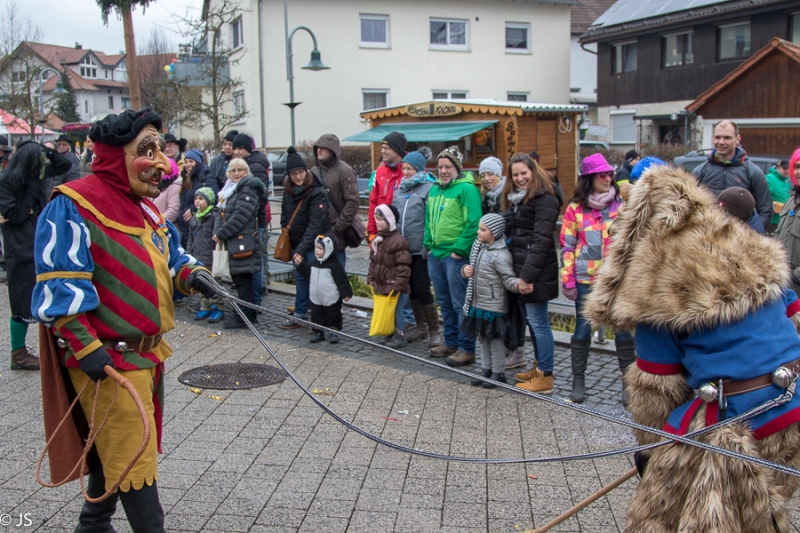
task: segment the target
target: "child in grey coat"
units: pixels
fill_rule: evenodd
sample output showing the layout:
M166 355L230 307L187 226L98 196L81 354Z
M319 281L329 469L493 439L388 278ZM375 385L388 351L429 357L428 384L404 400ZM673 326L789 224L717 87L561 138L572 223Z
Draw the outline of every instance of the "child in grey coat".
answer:
M481 375L506 384L505 369L505 338L511 326L508 319L509 305L509 296L507 291L519 292L518 286L519 278L515 276L512 257L506 246L504 235L506 223L500 214L490 213L483 216L480 220L477 238L470 252L470 263L461 268L462 277L469 278L464 307L465 318L462 324L462 330L466 333L475 335L481 348ZM472 379L470 385L494 388L495 384L479 379Z

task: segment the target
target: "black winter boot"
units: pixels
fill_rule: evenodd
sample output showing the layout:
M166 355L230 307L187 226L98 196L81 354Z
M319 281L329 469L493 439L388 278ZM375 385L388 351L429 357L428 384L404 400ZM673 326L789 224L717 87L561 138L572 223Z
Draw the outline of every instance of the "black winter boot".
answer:
M119 493L117 492L105 500L99 503L94 503L84 502L79 517L79 523L73 533L116 533L116 531L112 526L112 517L115 512ZM95 465L91 470L88 477L87 490L87 494L92 498L96 498L102 496L105 492L105 480L102 468L98 460Z
M492 373L490 377L493 380L502 383L508 383L504 373ZM483 382L482 385L483 388L496 388L496 385L490 382Z
M156 481L151 486L144 484L140 490L131 489L126 493L119 490L119 497L125 511L130 526L133 533L165 533L164 526L164 513L159 498Z
M421 307L428 327L429 337L429 347L433 348L440 345L444 342L440 325L438 308L435 302Z
M426 321L425 314L421 305L417 299L411 299L410 304L416 321L416 325L405 332L406 340L409 342L416 342L428 335L428 325Z
M587 339L577 339L572 335L571 342L571 358L573 379L570 399L575 403L583 403L585 400L585 374L591 342L591 338Z
M491 377L492 373L492 369L482 369L479 375L486 378ZM473 386L480 386L484 383L485 383L483 380L475 378L475 379L470 380L470 385Z
M629 398L628 396L627 385L624 380L625 373L628 367L635 362L636 358L635 347L635 339L630 339L628 340L615 340L616 351L619 365L623 378L623 387L621 399L624 406L628 405Z

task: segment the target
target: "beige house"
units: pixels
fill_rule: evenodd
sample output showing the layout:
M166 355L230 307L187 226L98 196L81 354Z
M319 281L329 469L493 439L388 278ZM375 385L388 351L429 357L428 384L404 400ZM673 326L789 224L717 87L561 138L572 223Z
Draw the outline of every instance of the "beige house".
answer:
M358 115L367 110L434 99L492 99L557 104L570 103L570 0L439 0L435 2L419 0L390 1L386 0L305 0L288 2L288 29L306 25L315 34L322 62L331 69L315 72L301 69L309 62L313 46L311 36L301 29L293 37L294 101L303 103L296 108L296 141L314 140L328 131L345 138L369 127ZM241 0L242 16L231 24L230 38L236 47L231 57L239 62L231 67L231 75L243 78L244 86L234 97L234 104L244 106L249 114L235 128L253 135L259 147L286 147L290 142L290 111L284 104L290 102L286 60L286 29L284 25L284 3L278 0ZM213 9L215 0L206 0L209 9ZM184 128L183 137L192 135Z

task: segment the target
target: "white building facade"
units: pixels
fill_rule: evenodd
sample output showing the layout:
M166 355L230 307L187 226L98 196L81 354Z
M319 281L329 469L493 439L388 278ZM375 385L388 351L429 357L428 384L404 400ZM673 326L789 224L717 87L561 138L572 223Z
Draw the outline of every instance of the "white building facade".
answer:
M559 104L570 103L570 3L564 0L442 0L435 2L419 0L390 1L386 0L308 0L288 2L288 29L306 25L315 35L323 63L331 69L317 72L301 70L310 60L313 39L304 31L298 31L293 38L294 101L303 103L296 108L296 142L316 140L322 133L334 133L343 138L368 128L358 115L366 110L434 99L454 98L514 100ZM252 135L259 147L284 147L290 144L290 110L283 104L290 102L286 62L286 34L283 2L276 0L241 0L242 17L231 25L230 39L239 46L230 58L239 62L231 67L231 76L243 78L244 86L234 99L248 111L247 117L232 127ZM259 3L261 10L261 46L259 59ZM259 81L260 61L264 71Z

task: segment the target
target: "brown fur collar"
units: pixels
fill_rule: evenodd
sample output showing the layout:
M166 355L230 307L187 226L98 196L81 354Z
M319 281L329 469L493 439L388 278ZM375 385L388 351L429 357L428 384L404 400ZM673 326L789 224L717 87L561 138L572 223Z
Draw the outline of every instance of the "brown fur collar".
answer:
M680 169L654 166L631 190L630 198L611 229L613 242L588 299L587 312L594 325L605 325L616 329L633 330L637 324L644 323L684 332L740 320L750 311L778 298L788 281L788 260L780 242L758 234L720 209L712 193L698 184L693 176Z

